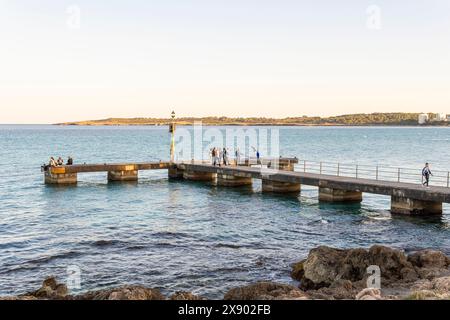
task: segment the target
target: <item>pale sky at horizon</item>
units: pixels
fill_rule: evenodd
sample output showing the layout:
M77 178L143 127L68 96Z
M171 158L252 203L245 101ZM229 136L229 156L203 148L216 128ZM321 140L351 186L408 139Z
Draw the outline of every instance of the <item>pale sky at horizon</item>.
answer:
M450 114L450 0L344 0L340 1L236 0L221 1L209 0L124 1L50 0L0 0L0 123L51 123L113 117L168 117L173 108L179 116L247 116L282 117L308 115L322 116L353 113L390 112L441 112ZM369 28L367 8L376 4L381 10L381 29ZM75 12L67 9L80 8L79 29Z

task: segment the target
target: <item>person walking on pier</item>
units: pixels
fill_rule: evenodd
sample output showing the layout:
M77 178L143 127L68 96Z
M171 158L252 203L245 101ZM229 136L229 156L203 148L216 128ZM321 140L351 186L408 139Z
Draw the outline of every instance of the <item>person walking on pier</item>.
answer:
M423 185L428 187L429 185L430 174L431 175L433 175L429 167L429 163L426 163L425 166L422 171L422 175Z

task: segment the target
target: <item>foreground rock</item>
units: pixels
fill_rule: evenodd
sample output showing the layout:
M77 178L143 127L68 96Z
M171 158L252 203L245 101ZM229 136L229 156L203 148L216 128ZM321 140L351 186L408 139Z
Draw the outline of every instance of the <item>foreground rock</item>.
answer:
M369 299L378 299L382 296L371 291L362 292L366 288L369 275L367 267L372 266L379 266L381 275L381 287L387 294L387 298L396 298L400 295L408 293L420 284L428 287L418 288L415 292L426 290L436 292L435 297L441 297L450 292L445 278L436 279L449 275L450 259L441 252L432 250L423 250L407 256L402 251L382 246L374 246L369 249L352 249L344 250L322 246L311 250L307 258L293 265L291 276L300 282L300 288L305 291L313 298L344 299L364 298ZM416 296L422 296L419 292Z
M170 297L170 300L192 300L190 301L197 300L206 300L202 297L197 295L195 295L189 292L185 292L179 291L181 292L177 292Z
M308 299L307 295L302 291L294 286L283 284L268 282L259 282L247 286L235 288L230 290L225 294L224 299L227 300L303 300Z
M153 289L140 286L125 286L121 287L107 290L102 290L90 292L77 296L71 297L72 299L81 300L165 300L165 297L157 289Z

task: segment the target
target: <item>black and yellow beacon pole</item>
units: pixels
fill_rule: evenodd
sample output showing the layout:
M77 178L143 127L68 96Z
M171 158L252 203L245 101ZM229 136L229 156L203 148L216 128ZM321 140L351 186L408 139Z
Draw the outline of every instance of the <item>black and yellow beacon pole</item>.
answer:
M172 111L171 116L172 121L169 126L169 131L171 134L170 156L170 162L173 163L174 163L175 159L175 132L176 128L175 121L175 113L176 112Z

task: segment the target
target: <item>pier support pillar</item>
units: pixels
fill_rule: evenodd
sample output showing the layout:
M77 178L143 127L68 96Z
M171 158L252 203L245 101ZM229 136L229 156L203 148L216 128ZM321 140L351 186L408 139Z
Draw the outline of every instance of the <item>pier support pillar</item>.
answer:
M49 169L49 171L45 172L45 184L64 185L78 184L77 183L77 173L54 173L59 171L54 168L53 169Z
M217 173L217 185L222 186L226 186L235 187L239 186L252 185L252 178L250 177L243 177L231 175L223 174L219 173L218 175Z
M395 214L416 215L420 214L429 215L442 215L442 203L438 202L418 200L399 196L391 196L391 213Z
M294 163L288 162L279 162L278 165L276 163L272 162L271 162L269 163L268 163L267 167L272 169L276 169L284 171L294 171Z
M262 191L264 192L281 193L299 193L301 190L301 185L297 183L293 183L283 182L273 181L269 179L264 179L263 177L262 182Z
M138 179L138 171L136 170L129 170L125 171L109 171L108 174L108 181L137 181Z
M182 179L184 174L184 170L179 168L175 165L169 167L168 172L169 179L173 179L174 180L178 179Z
M198 181L212 181L216 179L216 173L204 172L197 171L185 170L183 174L183 178L187 180Z
M319 201L330 202L361 202L362 200L362 192L357 191L339 190L341 189L326 188L320 187L319 190Z

